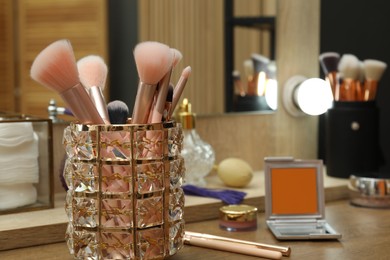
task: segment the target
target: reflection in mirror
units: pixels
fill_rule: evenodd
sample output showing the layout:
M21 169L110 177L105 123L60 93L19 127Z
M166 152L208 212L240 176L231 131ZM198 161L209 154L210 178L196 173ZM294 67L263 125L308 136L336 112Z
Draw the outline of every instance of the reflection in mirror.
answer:
M277 103L276 67L274 60L275 54L275 13L276 3L273 1L243 1L225 0L225 13L224 17L225 21L225 78L226 82L225 103L225 112L262 111L271 111L276 109ZM249 7L251 9L245 8L245 4Z
M227 112L233 112L234 84L232 75L233 71L238 71L242 84L246 84L245 69L243 65L244 60L251 59L251 54L261 54L270 60L274 59L273 54L274 42L269 25L276 13L276 1L247 0L233 1L226 0L222 1L202 1L190 0L184 5L180 1L170 0L164 1L147 0L138 2L139 41L150 40L155 40L163 42L183 52L183 59L177 66L172 75L172 81L177 80L183 68L189 64L192 68L192 73L182 98L188 98L192 103L194 111L199 115L221 114ZM258 17L272 17L272 19L265 20L268 24L268 28L259 25ZM237 26L232 26L232 20L227 15L227 11L231 12L230 17L234 17ZM266 103L264 95L260 103ZM226 38L234 36L234 41Z
M233 94L233 111L237 112L254 111L272 111L277 109L277 92L276 69L275 61L271 61L267 58L258 54L252 54L251 59L244 61L245 75L243 82L237 70L233 71L233 83L234 87ZM227 108L228 112L229 108Z
M242 81L246 81L243 63L254 53L260 54L272 60L270 33L266 30L258 30L244 26L234 26L234 53L227 57L224 52L229 43L225 41L225 30L224 8L230 1L225 0L211 1L188 0L184 2L179 0L146 0L138 1L118 0L114 1L98 0L72 1L63 0L51 1L42 0L26 1L0 0L0 31L2 36L0 40L0 56L5 64L0 70L0 79L3 85L0 91L1 95L0 110L47 116L50 99L55 99L59 108L65 105L57 94L40 86L29 77L29 72L33 58L45 47L53 41L66 38L72 42L77 60L91 54L102 56L108 64L109 70L108 84L104 91L107 102L117 99L125 101L129 107L133 107L138 78L132 51L138 42L149 40L162 42L182 52L183 58L172 74L172 83L177 82L183 69L187 66L192 66L192 73L182 98L189 98L192 102L194 110L198 115L221 114L233 109L226 109L233 101L226 101L227 92L233 98L233 82L231 76L234 70L239 71ZM238 0L232 2L232 14L236 17L274 16L276 12L276 0ZM229 56L233 58L228 75L224 72Z

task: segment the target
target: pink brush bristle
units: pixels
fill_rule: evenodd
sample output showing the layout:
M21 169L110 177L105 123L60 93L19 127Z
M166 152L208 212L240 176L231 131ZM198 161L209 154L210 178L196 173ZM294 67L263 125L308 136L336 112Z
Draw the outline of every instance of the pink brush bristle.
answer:
M30 72L32 80L33 79L44 86L58 93L65 102L76 118L81 122L87 124L99 124L104 123L88 94L80 82L77 66L72 46L68 40L58 40L44 49L38 54L33 63Z
M182 53L178 50L173 48L171 48L173 55L174 59L173 57L173 62L172 67L174 67L181 61L183 57Z
M102 57L95 55L89 55L79 60L77 63L78 70L81 83L87 88L94 86L98 86L102 89L104 89L106 83L107 75L108 68Z
M74 55L71 43L67 40L58 40L50 45L40 52L33 62L30 73L31 78L50 89L61 93L74 86L79 82L78 72Z
M158 83L161 78L167 73L171 66L173 61L173 57L172 53L170 49L167 45L157 42L148 41L140 43L135 47L134 52L134 56L137 69L139 77L141 82L148 84L154 85Z

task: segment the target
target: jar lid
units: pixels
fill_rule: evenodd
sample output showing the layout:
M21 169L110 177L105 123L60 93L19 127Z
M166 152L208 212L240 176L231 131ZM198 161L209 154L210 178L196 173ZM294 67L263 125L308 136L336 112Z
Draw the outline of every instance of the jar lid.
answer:
M220 218L221 220L230 221L241 222L252 221L256 219L257 219L257 213L258 209L257 208L253 206L246 205L240 204L242 205L230 205L224 206L220 208Z

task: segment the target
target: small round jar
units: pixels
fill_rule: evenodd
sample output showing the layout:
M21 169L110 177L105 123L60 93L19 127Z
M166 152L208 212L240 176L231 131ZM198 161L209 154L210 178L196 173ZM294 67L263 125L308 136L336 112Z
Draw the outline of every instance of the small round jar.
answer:
M367 176L371 175L370 177L354 175L350 176L348 187L349 187L350 193L351 204L358 206L364 207L377 208L390 208L390 178L381 178L378 176L371 174L367 174Z
M249 231L257 229L257 212L258 212L257 208L252 206L246 205L227 205L229 206L224 206L220 208L220 217L219 224L221 228L230 231Z

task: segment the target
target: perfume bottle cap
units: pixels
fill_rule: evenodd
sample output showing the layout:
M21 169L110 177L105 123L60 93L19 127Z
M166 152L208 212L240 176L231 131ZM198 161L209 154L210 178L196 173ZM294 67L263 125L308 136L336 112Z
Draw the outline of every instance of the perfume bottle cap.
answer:
M196 114L191 112L191 103L189 103L188 99L185 98L182 103L183 104L180 104L178 113L177 114L177 121L181 123L183 129L194 129L195 127L195 120Z

